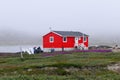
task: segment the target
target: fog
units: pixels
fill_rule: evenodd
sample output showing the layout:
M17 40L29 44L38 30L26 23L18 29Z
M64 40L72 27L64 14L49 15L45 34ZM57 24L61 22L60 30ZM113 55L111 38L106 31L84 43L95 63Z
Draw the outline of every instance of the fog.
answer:
M52 30L72 31L79 31L88 34L90 38L90 44L111 44L109 45L116 44L120 44L120 36L119 38L120 32L119 33L120 27L120 9L120 1L118 0L58 0L18 0L1 0L0 3L0 43L1 45L5 45L30 44L41 44L42 40L42 36L50 31L49 29L51 26Z

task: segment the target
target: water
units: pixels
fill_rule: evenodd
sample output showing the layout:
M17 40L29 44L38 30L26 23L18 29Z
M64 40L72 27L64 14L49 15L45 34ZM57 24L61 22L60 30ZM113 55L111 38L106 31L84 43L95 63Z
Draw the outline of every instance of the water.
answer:
M36 47L40 46L38 45L11 45L13 46L10 45L8 46L0 46L0 52L7 52L11 53L20 52L22 48L23 49L26 49ZM41 49L43 49L42 46L43 45L40 45Z

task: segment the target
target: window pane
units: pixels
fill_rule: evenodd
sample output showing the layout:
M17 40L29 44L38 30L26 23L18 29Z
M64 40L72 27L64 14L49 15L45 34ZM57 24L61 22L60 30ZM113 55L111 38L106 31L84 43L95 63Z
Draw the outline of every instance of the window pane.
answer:
M49 41L50 39L50 42L54 42L54 37L50 37Z
M88 40L87 39L84 35L84 41Z
M63 37L63 41L66 42L67 40L67 38L65 37Z

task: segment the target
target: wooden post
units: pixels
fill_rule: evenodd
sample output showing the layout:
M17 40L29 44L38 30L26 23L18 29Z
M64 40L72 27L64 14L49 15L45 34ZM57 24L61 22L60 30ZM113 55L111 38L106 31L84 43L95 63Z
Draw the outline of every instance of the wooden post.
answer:
M20 46L20 52L22 60L24 57L23 58L22 48Z

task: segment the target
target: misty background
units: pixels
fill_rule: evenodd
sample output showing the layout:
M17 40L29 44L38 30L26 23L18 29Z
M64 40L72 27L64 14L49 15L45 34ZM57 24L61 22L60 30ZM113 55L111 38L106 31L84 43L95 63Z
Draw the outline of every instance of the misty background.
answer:
M90 45L96 45L103 44L112 45L119 44L120 46L120 36L119 38L120 32L120 4L119 6L120 2L119 0L0 0L0 45L23 45L30 44L28 45L34 44L41 45L42 43L42 36L50 31L50 26L52 30L71 31L79 31L81 32L89 35Z

